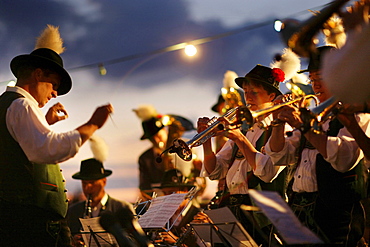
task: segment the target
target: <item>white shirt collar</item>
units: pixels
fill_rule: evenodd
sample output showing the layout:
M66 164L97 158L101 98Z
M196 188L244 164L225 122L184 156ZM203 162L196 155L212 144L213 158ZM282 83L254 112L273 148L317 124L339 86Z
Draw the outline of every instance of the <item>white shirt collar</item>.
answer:
M100 212L100 211L105 210L107 201L108 199L108 195L109 194L105 193L99 204L95 207L93 208L92 212L92 216L95 217L99 216Z
M7 86L6 91L9 92L15 92L20 94L25 97L25 98L30 100L37 105L38 105L38 103L32 95L24 89L18 86Z

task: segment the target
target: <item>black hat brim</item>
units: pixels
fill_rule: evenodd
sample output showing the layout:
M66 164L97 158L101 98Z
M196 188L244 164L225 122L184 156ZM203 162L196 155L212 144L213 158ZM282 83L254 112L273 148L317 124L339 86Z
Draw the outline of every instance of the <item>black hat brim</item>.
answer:
M73 175L72 174L72 178L76 179L85 180L98 180L109 176L113 173L112 172L111 170L106 170L105 169L104 174L99 174L87 176L83 175L82 176L80 172L78 172Z
M57 63L50 59L48 59L44 57L39 56L30 54L26 54L24 55L20 55L12 59L10 66L12 72L17 78L18 76L18 68L25 64L28 64L36 66L40 66L44 67L49 68L57 73L61 76L61 82L57 91L59 95L63 95L69 92L72 86L72 81L70 76L66 70Z
M252 77L239 77L235 79L236 84L241 88L243 88L243 82L247 81L252 79L253 81L257 81L261 83L274 90L274 93L275 91L277 95L275 96L282 95L282 92L270 84L258 78Z

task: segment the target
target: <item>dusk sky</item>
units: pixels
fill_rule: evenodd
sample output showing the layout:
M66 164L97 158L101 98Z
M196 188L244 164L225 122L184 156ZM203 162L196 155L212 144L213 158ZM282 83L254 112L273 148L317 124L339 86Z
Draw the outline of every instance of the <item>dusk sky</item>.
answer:
M235 71L239 76L243 76L257 64L269 66L276 54L281 52L285 46L278 34L273 28L274 19L296 18L304 21L313 15L307 9L320 10L331 0L282 0L278 1L266 0L150 0L134 1L112 0L0 0L0 90L4 91L8 80L14 79L9 67L10 60L17 55L30 53L34 47L36 38L47 24L58 26L66 48L62 56L66 69L70 72L73 82L72 90L68 94L52 100L44 107L43 112L57 102L63 103L69 114L69 118L52 127L57 131L66 131L76 128L88 120L96 107L110 102L115 109L111 119L96 134L105 140L109 147L109 155L103 165L114 172L108 179L107 191L114 197L134 202L138 194L138 156L150 146L149 140L139 141L142 134L141 122L132 110L142 104L152 104L160 114L177 114L190 119L195 126L198 117L215 115L210 108L216 101L221 88L224 73L228 70ZM94 156L87 142L75 157L61 164L67 181L67 188L72 193L80 188L80 182L72 179L71 175L79 170L81 160ZM236 32L197 46L198 54L193 57L186 57L182 50L167 52L154 55L146 55L166 47L180 43L232 32ZM105 77L99 74L98 64L103 64L107 71ZM186 133L186 137L192 137L195 133Z

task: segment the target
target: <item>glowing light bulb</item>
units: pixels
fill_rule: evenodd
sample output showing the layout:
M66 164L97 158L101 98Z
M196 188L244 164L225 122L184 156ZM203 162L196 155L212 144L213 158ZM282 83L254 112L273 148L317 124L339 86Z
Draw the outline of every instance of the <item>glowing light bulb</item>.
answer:
M190 56L194 56L197 52L197 50L195 46L193 45L186 45L184 50L186 55Z
M97 67L99 67L99 74L103 76L107 74L107 71L103 64L101 64Z
M283 24L282 21L278 20L277 19L274 23L274 27L275 31L280 32L282 28Z

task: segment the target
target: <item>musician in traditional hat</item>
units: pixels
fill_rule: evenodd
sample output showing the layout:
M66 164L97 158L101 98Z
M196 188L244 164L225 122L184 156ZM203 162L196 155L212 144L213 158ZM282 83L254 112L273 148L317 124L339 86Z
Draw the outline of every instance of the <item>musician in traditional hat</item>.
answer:
M0 246L68 246L70 239L63 234L67 232L62 223L67 211L67 200L64 187L64 179L58 164L75 156L81 146L95 131L103 126L113 109L110 104L97 108L90 120L74 130L62 133L56 133L49 126L68 117L67 112L62 104L58 103L52 106L45 116L40 108L44 107L50 99L67 94L72 86L71 78L63 66L63 61L59 54L65 49L57 27L48 25L37 41L35 49L29 54L20 55L13 58L10 64L11 71L18 80L14 87L9 86L0 97L0 185Z
M73 204L69 208L67 214L67 219L72 235L79 235L82 228L79 218L91 218L100 216L103 211L107 211L116 212L123 207L127 207L133 212L134 212L132 204L125 201L121 201L111 197L106 193L105 188L107 181L107 177L112 174L112 170L105 169L102 162L94 158L81 161L80 167L80 171L75 173L72 177L74 179L81 180L82 189L85 196L86 200Z
M265 164L271 162L270 158L262 152L264 146L269 137L269 131L266 131L261 124L262 123L266 126L271 125L272 117L271 113L268 116L264 116L255 124L246 128L247 132L242 132L241 128L234 128L228 129L229 121L225 119L226 130L220 132L219 134L225 135L229 139L219 152L215 154L212 150L212 144L210 140L203 143L204 157L204 165L201 175L207 176L211 179L219 179L226 178L226 182L228 193L221 202L219 206L229 206L233 211L237 217L251 233L256 225L252 226L240 210L240 204L252 205L248 194L248 190L251 186L253 188L257 185L250 182L255 181L258 183L263 182L273 187L269 189L279 191L283 196L284 188L283 184L284 178L283 174L280 179L276 179L277 175L280 174L284 167L270 167ZM268 107L273 105L273 101L277 96L282 94L279 90L279 83L284 81L284 74L282 70L277 68L273 69L261 65L257 65L244 77L239 77L235 79L237 86L243 88L246 104L250 106L250 110L254 111ZM206 129L209 118L205 117L198 119L198 133ZM261 243L266 240L261 236L253 236L258 238ZM281 181L279 182L269 183L273 181Z
M183 203L179 207L172 217L170 221L171 227L170 231L165 231L159 232L156 236L155 242L164 244L169 245L175 245L176 243L183 234L184 229L193 219L193 218L200 210L199 206L195 198L196 194L194 194L193 200L189 201L189 198L184 199ZM189 181L183 174L180 170L176 169L170 169L164 173L159 187L163 192L164 195L169 195L175 193L181 193L186 194L192 189L196 189L197 187L194 181ZM196 246L196 239L193 232L182 238L181 241L184 246Z
M193 130L194 128L192 122L185 118L177 115L170 114L166 115L158 114L157 110L151 105L140 105L138 108L133 110L142 121L142 126L144 133L140 139L143 140L148 140L151 142L152 146L140 155L138 162L139 162L139 188L144 200L152 199L151 198L153 192L162 193L159 188L160 183L165 171L175 168L175 166L180 169L180 163L185 163L173 154L169 154L164 151L172 145L174 139L181 137L185 131ZM186 167L189 167L189 163L186 163Z
M274 113L280 121L289 123L294 129L291 136L283 137L283 126L273 126L271 137L265 149L275 165L293 165L294 177L291 183L292 193L289 200L292 209L296 211L302 222L321 237L327 243L345 246L356 246L363 233L363 210L359 202L364 195L363 164L360 162L364 155L348 131L336 118L321 121L322 131L315 130L305 123L301 116L302 111L295 106L289 104ZM317 51L311 54L308 67L309 77L314 91L321 104L325 104L332 96L321 76L321 59L324 54L336 48L330 46L317 47ZM357 114L356 119L365 133L370 133L368 114Z

